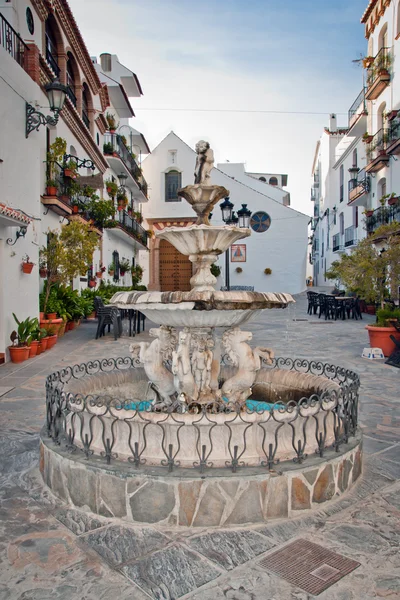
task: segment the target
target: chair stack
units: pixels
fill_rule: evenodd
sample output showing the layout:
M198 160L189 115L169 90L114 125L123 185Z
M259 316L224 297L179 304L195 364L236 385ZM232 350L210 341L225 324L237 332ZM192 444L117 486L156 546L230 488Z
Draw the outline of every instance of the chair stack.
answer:
M113 331L115 340L122 335L122 320L120 311L114 306L108 305L104 305L103 299L97 295L94 300L94 306L98 320L98 324L96 332L96 339L105 335L105 328L108 326L109 333L111 325L113 326Z

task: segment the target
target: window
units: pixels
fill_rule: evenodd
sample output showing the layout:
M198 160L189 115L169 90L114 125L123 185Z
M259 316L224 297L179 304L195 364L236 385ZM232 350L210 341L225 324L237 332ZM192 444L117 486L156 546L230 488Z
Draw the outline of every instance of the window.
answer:
M250 226L255 232L260 233L264 232L268 230L271 224L271 217L265 212L260 211L255 213L251 217L250 222Z
M388 47L388 28L387 23L385 23L382 28L379 34L379 42L378 40L379 47L379 51L380 49Z
M177 151L175 150L169 150L169 154L170 164L176 164L177 162Z
M353 152L352 167L357 167L357 163L358 159L357 154L357 147Z
M83 85L82 94L82 119L88 129L90 128L89 109L89 92L86 84Z
M165 202L172 202L181 201L181 198L178 197L177 192L181 187L181 173L177 171L173 170L165 174Z
M60 69L58 65L58 60L57 43L55 31L55 27L54 18L51 14L46 21L45 28L45 41L46 59L52 69L58 78L60 74Z
M339 217L340 233L342 236L344 233L344 213L340 213Z
M384 126L384 115L386 108L386 104L384 101L379 107L377 111L377 131L381 130Z
M77 68L74 62L74 58L70 51L67 54L67 70L66 74L67 94L69 98L76 108L77 103L76 92L76 84L75 73Z
M342 202L344 198L344 168L342 164L340 167L340 184L339 197L339 201Z
M378 200L387 194L387 189L386 178L381 178L378 183L377 189L378 195Z
M274 176L272 177L270 177L269 182L270 185L277 186L278 184L278 179Z
M26 13L26 18L28 30L31 35L35 34L34 33L34 21L32 12L30 8L28 7L27 6Z
M114 281L118 281L120 276L119 265L119 253L118 251L114 251L113 254L113 261L115 269L114 272L114 278L113 276Z
M266 178L262 176L258 178L260 179L259 180L263 182L266 182Z

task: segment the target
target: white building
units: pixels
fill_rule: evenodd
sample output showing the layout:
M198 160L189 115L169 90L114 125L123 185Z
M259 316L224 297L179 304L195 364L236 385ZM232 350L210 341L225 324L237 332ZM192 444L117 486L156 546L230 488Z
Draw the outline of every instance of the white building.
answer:
M221 185L230 191L230 199L237 211L245 203L252 212L252 236L238 242L232 249L230 265L230 286L252 286L258 291L279 291L297 294L306 288L307 228L309 217L287 206L289 200L287 192L279 187L260 180L263 174L246 173L243 164L225 163L214 168L211 175L212 184ZM143 162L143 170L150 189L150 202L143 207L148 230L159 230L171 225L182 226L195 222L196 217L189 204L177 196L177 189L193 183L196 153L172 131L152 152ZM192 267L187 257L182 256L167 242L151 238L147 281L149 289L166 290L190 289L189 280L192 274ZM213 211L212 224L222 224L220 207L216 206ZM225 261L222 256L218 263L222 270L218 285L223 286L225 281ZM280 184L285 176L275 175ZM265 269L271 269L271 274L264 274Z
M337 128L336 118L331 118L330 126L323 133L317 145L312 171L311 199L314 203L313 239L311 257L314 268L314 285L326 284L325 273L333 261L340 257L341 253L350 251L357 241L374 231L379 225L400 220L400 204L383 196L400 195L400 167L396 155L400 153L400 84L396 76L397 58L400 48L400 2L391 0L370 0L361 21L364 25L369 47L362 65L366 67L363 79L365 84L349 110L348 122L344 128Z
M82 167L77 171L84 181L92 186L99 197L108 198L105 183L107 179L121 183L118 176L124 175L129 204L125 211L115 211L116 226L111 229L98 230L101 243L86 276L73 283L77 287L87 287L89 277L101 266L123 258L131 262L140 259L140 251L147 254L147 234L131 211L141 212L142 203L147 202L147 186L137 162L149 150L143 136L126 124L134 114L128 98L142 95L140 84L135 74L120 64L116 56L102 55L100 63L90 57L67 1L61 0L51 5L43 0L0 0L0 113L2 120L2 131L0 137L0 360L5 355L10 333L15 327L12 311L21 319L37 316L40 284L38 269L40 247L46 244L48 230L59 229L71 219L88 219L84 214L73 214L74 197L68 193L70 183L62 165L57 170L57 194L49 195L46 190L47 169L46 160L50 146L58 136L66 141L67 153L94 165L94 170ZM45 121L47 116L55 116L50 111L45 85L57 77L69 90L56 127ZM40 126L26 134L26 103L44 115ZM29 276L21 271L21 262L26 254L36 265ZM120 128L113 135L108 130L107 113L114 114ZM132 279L129 273L114 282L120 285L129 285ZM27 225L26 235L16 238L21 224ZM106 142L113 144L113 153L103 152Z

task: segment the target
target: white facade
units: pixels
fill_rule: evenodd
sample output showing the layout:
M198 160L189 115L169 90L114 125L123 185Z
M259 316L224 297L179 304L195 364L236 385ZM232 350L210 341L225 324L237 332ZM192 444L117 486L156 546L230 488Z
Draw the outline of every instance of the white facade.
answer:
M230 263L230 286L252 286L258 291L278 291L292 293L298 293L304 290L306 284L307 228L309 217L284 205L283 199L287 192L248 176L242 165L227 163L214 168L211 175L211 184L225 186L230 192L230 199L236 210L240 209L242 204L247 204L252 213L265 212L270 216L271 224L268 230L262 233L252 232L251 237L238 242L246 245L246 262ZM142 208L149 227L157 220L167 223L177 222L181 219L195 218L193 210L184 200L166 201L166 175L172 171L179 173L181 187L193 183L196 153L172 131L152 152L143 162L143 170L150 189L150 202ZM216 206L213 211L212 224L222 224L220 208ZM219 280L220 287L225 284L224 270L225 260L222 256L217 264L223 269ZM266 267L273 272L269 275L264 274ZM242 268L242 273L236 272L236 268Z
M11 331L15 329L12 311L20 318L39 316L38 298L40 285L38 269L40 247L47 244L47 231L57 229L73 218L71 198L61 199L61 192L54 199L46 195L46 161L49 145L59 136L67 141L67 153L93 162L95 171L79 168L79 176L95 176L97 196L108 199L105 180L113 179L118 183L121 172L127 176L125 184L132 209L140 212L142 204L147 201L146 186L137 163L149 150L145 138L127 123L134 114L128 98L142 94L138 78L113 55L108 73L103 72L103 64L94 64L85 46L66 0L61 0L52 13L46 3L17 0L0 0L0 13L3 34L0 40L0 113L2 120L2 131L0 137L0 358L6 351ZM93 254L93 273L112 262L114 252L118 252L120 257L140 264L141 257L147 254L146 233L136 220L116 210L115 218L122 225L102 231L100 249ZM42 126L25 137L27 101L43 114L52 116L43 84L54 79L59 68L60 81L69 86L70 90L56 126ZM107 111L117 116L120 129L115 136L116 152L112 157L103 153L103 144L110 139L106 118ZM13 245L6 244L8 239L14 240L26 214L30 219L26 234ZM22 273L21 262L25 254L36 264L30 275ZM128 273L117 281L117 285L130 285L132 276ZM76 288L87 287L88 276L73 281ZM119 132L127 138L128 149L121 142ZM132 157L128 150L136 154L136 162Z

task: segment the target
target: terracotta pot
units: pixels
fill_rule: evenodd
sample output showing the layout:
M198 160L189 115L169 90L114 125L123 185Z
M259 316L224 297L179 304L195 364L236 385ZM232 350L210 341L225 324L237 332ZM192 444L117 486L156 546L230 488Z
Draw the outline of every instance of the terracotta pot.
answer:
M39 343L39 341L35 340L33 340L30 345L29 350L29 357L31 358L36 356Z
M110 127L109 132L112 134L114 134L116 130L115 129L111 129Z
M27 346L20 346L22 347L14 346L10 346L9 349L11 362L16 363L21 363L28 359L29 358L30 348Z
M58 341L58 337L56 333L55 335L52 335L47 338L47 350L51 349L57 342Z
M366 136L368 137L363 138L364 143L371 143L371 142L373 138L372 134L371 136Z
M67 324L66 329L66 331L70 331L74 329L75 327L74 323L73 321L69 321Z
M21 266L22 266L22 269L23 273L28 274L30 274L32 271L34 264L35 263L27 262L23 262Z
M367 217L371 217L372 216L374 211L372 210L368 211L366 211L366 215Z
M114 276L114 271L113 270L109 270L108 273L110 276Z
M102 278L103 273L102 271L98 271L97 273L96 271L96 277L100 279Z
M92 280L89 280L88 285L89 288L93 288L96 287L96 281Z
M376 306L374 305L367 305L366 308L366 313L371 315L375 315L376 313Z
M76 179L76 173L71 169L68 168L64 169L64 176L68 177L72 179Z
M47 195L49 196L53 196L53 197L57 196L57 187L49 186L47 186Z
M78 214L79 210L79 207L76 205L74 205L72 206L73 214Z
M397 204L398 202L398 197L395 197L388 199L388 204L391 206L393 206Z
M47 269L45 268L40 268L39 270L39 274L41 278L46 278L47 276Z
M67 323L64 320L59 328L58 333L58 337L62 337L65 333Z
M57 319L52 323L41 323L40 326L44 328L49 336L56 335L57 335L59 330L62 323L62 319Z
M44 317L45 313L43 312L38 313L40 314L40 321L43 321L44 319Z
M47 320L55 320L57 317L57 313L55 312L53 313L46 313Z
M38 356L43 352L42 348L42 344L40 340L37 347L36 357L37 356Z
M48 335L41 340L41 346L42 352L46 351L47 347L48 339Z
M400 333L393 327L381 327L369 325L365 327L368 331L370 342L370 347L375 348L380 348L382 351L385 357L389 356L395 349L395 343L390 339L390 335L400 342Z

